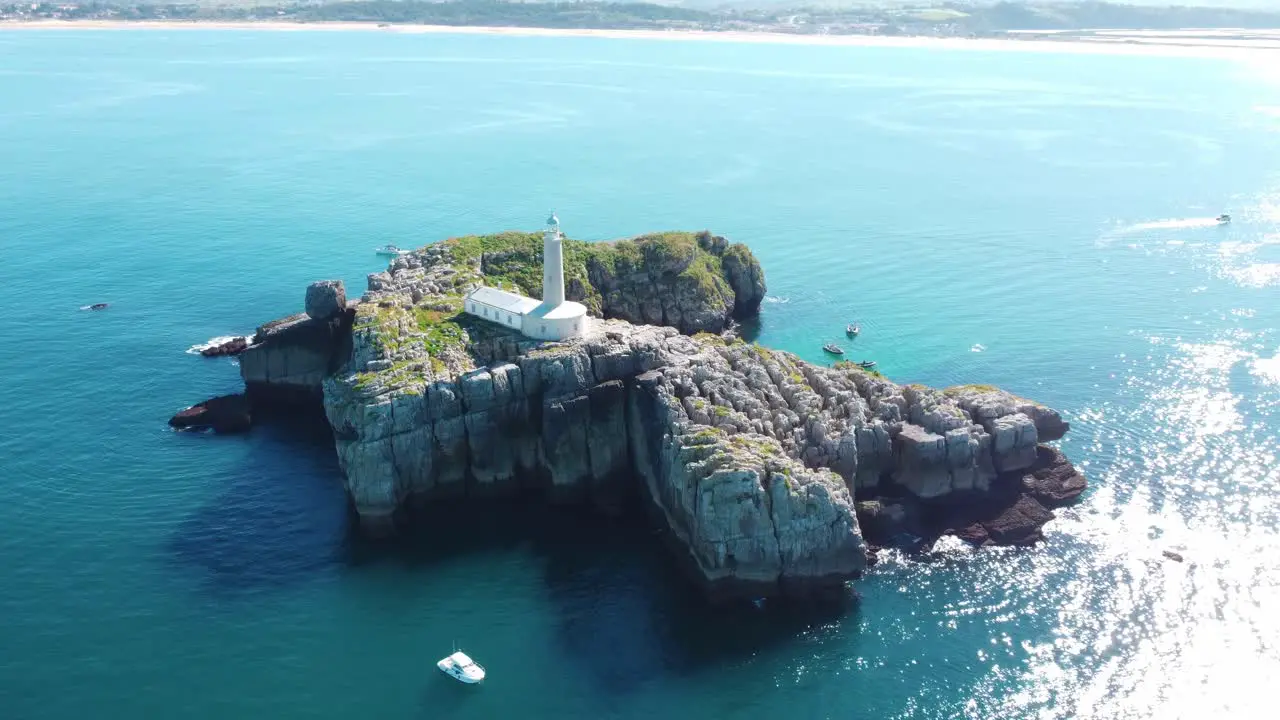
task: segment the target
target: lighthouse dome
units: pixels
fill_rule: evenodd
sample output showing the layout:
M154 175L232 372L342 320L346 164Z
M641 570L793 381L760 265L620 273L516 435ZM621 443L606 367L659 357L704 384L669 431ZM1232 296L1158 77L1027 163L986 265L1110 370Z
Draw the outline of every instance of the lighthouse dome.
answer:
M552 227L559 225L559 221L557 217L553 211L547 220L547 226Z

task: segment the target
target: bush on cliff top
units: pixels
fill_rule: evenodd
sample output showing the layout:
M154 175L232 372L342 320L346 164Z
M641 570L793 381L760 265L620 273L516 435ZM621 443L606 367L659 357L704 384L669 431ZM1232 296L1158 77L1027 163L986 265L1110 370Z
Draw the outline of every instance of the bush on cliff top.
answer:
M763 272L745 245L728 243L724 238L705 231L697 233L672 231L644 235L631 239L608 242L589 242L566 239L564 243L566 294L569 299L581 302L595 315L626 317L609 306L609 293L642 287L661 291L665 287L677 294L699 298L711 305L734 305L736 295L728 273L745 273L763 285ZM455 262L478 269L488 285L499 286L535 298L542 298L542 233L503 232L491 235L458 237L443 241Z

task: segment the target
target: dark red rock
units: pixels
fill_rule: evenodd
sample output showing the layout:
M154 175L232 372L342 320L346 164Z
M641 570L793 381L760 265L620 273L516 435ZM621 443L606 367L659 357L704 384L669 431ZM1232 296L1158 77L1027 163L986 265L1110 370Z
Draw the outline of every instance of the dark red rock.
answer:
M205 357L232 356L237 355L244 351L249 345L248 339L244 337L236 337L229 341L221 344L205 348L200 351L200 354Z
M949 531L951 534L976 546L981 547L990 544L990 537L986 528L980 523L974 523L966 527L956 530Z
M1031 497L1024 495L993 519L982 523L992 542L1001 545L1030 545L1042 539L1041 527L1056 516Z
M1086 479L1059 450L1042 445L1037 448L1037 457L1035 462L1026 472L1021 481L1022 489L1045 507L1051 508L1065 506L1079 497L1087 487Z
M169 426L182 430L196 430L211 429L216 433L225 434L243 432L249 429L252 420L249 402L243 394L215 397L181 411L173 416L169 421Z

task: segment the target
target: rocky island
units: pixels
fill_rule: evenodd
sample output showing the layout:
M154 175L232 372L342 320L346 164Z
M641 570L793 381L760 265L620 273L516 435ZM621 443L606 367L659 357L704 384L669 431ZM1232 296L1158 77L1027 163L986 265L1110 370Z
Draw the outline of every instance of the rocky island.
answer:
M877 546L926 543L946 532L978 544L1034 544L1052 508L1078 497L1086 482L1058 450L1046 446L1069 430L1056 411L988 386L937 389L895 383L848 362L825 368L742 340L732 332L733 321L756 314L765 293L764 273L747 247L708 233L660 233L608 243L563 240L565 296L587 307L592 319L582 335L563 341L539 341L462 311L467 295L481 284L539 297L543 247L539 234L513 233L448 239L396 257L386 271L370 275L364 297L348 302L341 282L317 282L307 289L305 313L261 326L239 357L249 407L322 412L331 427L350 500L364 530L384 534L413 521L413 508L444 497L498 497L536 490L552 501L582 503L610 513L635 500L650 508L680 563L717 598L805 595L842 585L865 569Z

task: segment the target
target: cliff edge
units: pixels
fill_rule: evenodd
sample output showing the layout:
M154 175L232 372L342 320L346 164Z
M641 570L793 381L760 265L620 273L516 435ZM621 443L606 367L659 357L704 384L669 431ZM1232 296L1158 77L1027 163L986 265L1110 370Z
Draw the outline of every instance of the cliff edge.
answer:
M556 501L587 502L608 512L638 495L655 511L684 564L717 595L754 597L776 593L806 594L854 578L868 563L870 545L892 544L902 536L934 536L947 530L978 544L1035 542L1052 506L1070 501L1084 489L1084 480L1048 442L1062 437L1069 427L1055 411L990 387L970 386L941 391L915 385L901 386L846 362L826 368L716 333L756 310L764 294L763 272L749 250L707 233L668 233L615 243L569 244L566 254L567 293L601 316L584 336L563 342L540 342L460 312L462 295L476 285L510 283L526 293L537 291L538 236L508 233L446 240L393 260L387 271L369 276L369 290L353 305L331 284L308 291L308 316L263 327L241 357L241 371L251 396L322 397L351 500L363 526L376 533L392 530L414 503L447 496L499 496L537 488Z

